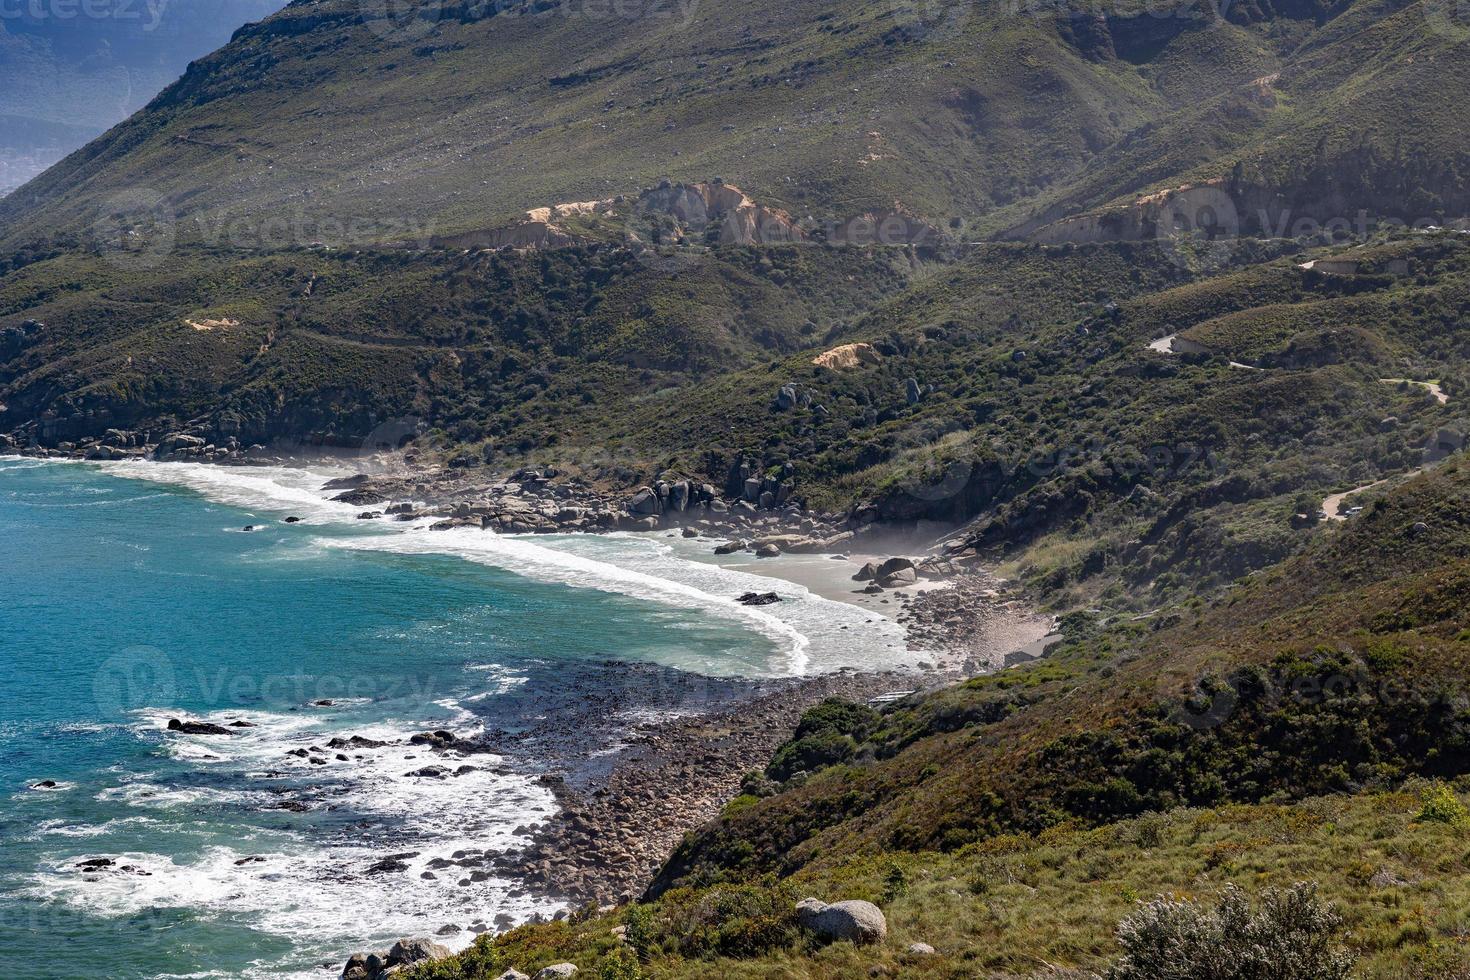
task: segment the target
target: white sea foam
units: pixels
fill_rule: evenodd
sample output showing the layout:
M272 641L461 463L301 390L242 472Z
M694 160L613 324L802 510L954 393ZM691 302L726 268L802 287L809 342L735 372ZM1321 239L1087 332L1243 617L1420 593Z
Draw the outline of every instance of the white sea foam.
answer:
M117 771L115 784L95 795L119 815L92 828L69 823L44 828L58 846L78 837L99 855L150 872L82 874L75 865L86 856L58 850L41 863L29 884L29 894L105 915L184 906L291 938L302 951L335 957L399 935L422 935L503 912L519 920L557 907L496 876L461 886L468 869L454 866L421 878L430 862L461 851L506 850L525 842L516 830L535 826L555 813L554 797L532 779L495 771L495 756L444 758L407 740L414 731L450 726L463 736L474 735L478 718L458 701L443 699L431 705L395 709L340 700L331 708L294 712L221 711L204 719L221 725L242 717L259 727L235 729L231 736L196 736L165 732L170 710L141 711L132 726L139 736L157 743L163 760L158 772ZM691 560L651 535L516 537L462 529L431 533L427 522L367 526L355 520L357 508L328 500L320 485L337 474L282 467L236 467L132 461L99 465L112 475L180 486L262 518L257 523L295 514L311 524L339 526L338 535L279 533L279 546L257 550L249 561L281 561L326 548L452 555L536 580L624 595L737 623L769 638L778 657L770 663L695 664L707 673L793 673L903 662L897 625L851 605L820 598L799 585L777 587L785 601L773 607L743 607L733 597L774 587L769 578ZM354 734L391 744L375 749L325 750L323 766L287 754ZM477 702L526 681L495 664L480 665L494 683L462 699ZM440 780L409 775L430 764L476 769ZM367 872L388 853L409 853L407 871ZM300 817L270 808L293 798L311 809ZM245 974L280 976L281 964L260 963ZM467 930L446 944L463 946L473 937ZM241 820L218 820L221 811L246 814ZM411 717L381 717L384 710L410 711Z
M873 612L818 596L800 585L788 584L778 589L786 600L778 606L746 607L735 601L742 592L771 590L773 579L682 557L671 546L648 534L520 536L494 534L465 528L428 532L431 520L367 527L355 518L360 508L327 499L323 483L349 470L276 466L243 467L131 460L97 464L117 476L161 482L191 489L212 500L251 511L262 510L302 517L305 523L351 526L359 533L341 537L318 537L309 545L297 539L250 560L271 561L312 554L319 547L415 554L446 554L497 567L533 580L597 590L706 614L743 625L768 639L777 649L780 661L762 665L749 660L692 664L692 668L707 673L799 675L848 667L891 668L914 664L921 656L906 650L900 625Z
M784 673L803 674L808 666L809 639L789 623L759 608L740 605L733 597L710 593L685 581L657 576L534 542L523 536L501 535L463 528L439 531L415 527L401 533L347 538L321 538L318 542L329 547L414 554L448 554L500 568L534 580L608 592L699 611L740 622L758 631L785 653Z
M121 831L127 828L136 829L140 827L159 825L159 821L148 817L140 816L110 820L99 824L74 824L62 819L54 819L42 821L36 825L36 836L43 837L50 836L72 838L86 838L103 836Z
M249 713L253 726L224 737L167 732L167 719L179 713L152 709L139 712L134 728L140 737L158 739L166 756L190 763L203 750L216 758L211 773L231 772L246 789L165 785L158 773L101 792L99 798L150 811L90 828L60 824L42 827L42 834L89 838L96 853L52 855L35 872L27 894L106 916L132 915L149 908L191 908L202 914L245 918L256 928L296 940L302 949L334 957L402 935L426 935L446 924L467 924L503 912L518 920L557 909L556 901L510 893L518 884L493 873L486 880L458 885L471 869L455 866L421 877L435 858L451 860L457 851L503 851L525 844L524 830L546 821L556 810L554 796L529 778L494 771L501 759L491 754L439 754L408 740L430 723L378 718L365 712ZM299 799L317 813L340 808L376 829L299 830L243 825L229 831L196 822L201 808L261 811L285 799ZM195 851L170 846L171 855L136 849L105 850L108 837L137 842L141 820L149 837L175 843L185 826L206 839ZM432 727L451 726L462 736L476 735L474 716L455 701L444 699ZM332 737L350 735L391 743L381 747L336 750L325 748ZM367 872L389 854L408 854L406 871ZM409 775L429 765L475 770L441 779ZM110 857L119 867L86 874L76 864L90 857ZM292 749L321 747L326 766L288 755ZM242 713L222 710L202 719L225 725ZM443 940L452 947L469 943L472 932ZM280 976L280 965L262 964L261 975Z

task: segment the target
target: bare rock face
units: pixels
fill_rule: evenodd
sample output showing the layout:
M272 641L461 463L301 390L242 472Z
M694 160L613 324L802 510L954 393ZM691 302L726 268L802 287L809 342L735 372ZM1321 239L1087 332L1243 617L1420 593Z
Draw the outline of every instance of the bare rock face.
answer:
M667 182L641 195L637 205L638 211L670 216L689 228L699 231L717 219L721 221L720 240L723 244L764 244L805 240L807 234L784 212L756 204L734 185L717 182L678 184Z
M853 370L865 365L875 365L881 363L882 357L872 345L867 343L850 343L835 347L820 354L811 360L814 365L836 371L846 371Z
M869 902L858 900L843 901L829 905L814 898L805 898L797 904L796 909L799 923L825 941L851 941L858 944L882 942L887 936L886 918L878 907Z

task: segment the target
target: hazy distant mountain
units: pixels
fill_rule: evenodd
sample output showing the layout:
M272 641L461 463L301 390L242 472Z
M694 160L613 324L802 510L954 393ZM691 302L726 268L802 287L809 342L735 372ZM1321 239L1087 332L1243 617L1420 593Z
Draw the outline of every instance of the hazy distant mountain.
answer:
M99 0L73 4L48 0L30 0L6 6L0 19L0 90L5 93L0 120L0 193L8 192L142 107L165 86L181 75L190 61L223 45L241 24L267 16L283 5L282 0Z

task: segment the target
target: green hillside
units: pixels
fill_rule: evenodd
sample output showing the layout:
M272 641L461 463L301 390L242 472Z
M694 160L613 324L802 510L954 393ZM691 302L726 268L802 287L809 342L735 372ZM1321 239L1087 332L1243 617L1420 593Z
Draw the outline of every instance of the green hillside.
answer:
M504 469L531 462L559 465L616 488L672 472L721 485L738 458L794 468L798 495L814 508L845 510L864 504L886 521L970 521L957 540L992 560L1012 560L1011 572L1060 609L1094 602L1147 604L1227 583L1296 552L1315 533L1310 518L1325 496L1419 468L1442 430L1465 431L1466 341L1457 327L1470 308L1470 258L1462 235L1402 235L1365 250L1242 247L1233 266L1191 273L1151 243L1048 247L999 244L965 249L950 259L895 250L818 247L716 248L664 263L612 246L497 253L289 250L262 255L185 248L156 270L129 270L73 253L24 265L0 281L0 328L16 339L0 352L0 430L51 447L116 428L165 433L187 427L211 439L353 448L389 419L426 419L443 454ZM872 343L878 362L843 372L813 365L815 354L847 341ZM1299 268L1312 256L1360 256L1353 276ZM1203 347L1203 353L1163 354L1148 345L1171 331ZM801 388L811 405L782 411L775 398L783 384ZM1445 402L1403 379L1437 383Z

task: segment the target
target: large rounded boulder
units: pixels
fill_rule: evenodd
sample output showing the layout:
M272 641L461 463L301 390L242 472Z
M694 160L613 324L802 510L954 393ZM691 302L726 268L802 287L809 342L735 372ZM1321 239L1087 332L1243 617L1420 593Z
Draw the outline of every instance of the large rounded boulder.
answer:
M858 900L841 901L830 905L813 898L805 898L796 907L799 924L826 942L847 940L859 944L882 942L887 933L886 920L881 910L870 902Z

